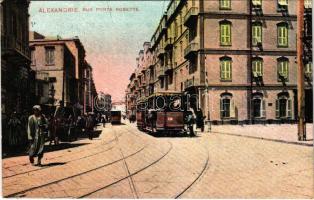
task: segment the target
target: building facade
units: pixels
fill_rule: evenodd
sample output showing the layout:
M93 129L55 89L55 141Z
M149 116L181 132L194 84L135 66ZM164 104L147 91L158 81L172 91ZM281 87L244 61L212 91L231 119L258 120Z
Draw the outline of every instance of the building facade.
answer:
M150 87L146 87L146 92L139 89L142 84L141 79L136 87L136 78L140 78L148 71L154 71L151 81L154 92L163 91L180 91L184 94L197 95L198 99L191 106L195 109L201 109L206 119L217 124L224 123L257 123L270 121L275 122L289 122L297 119L297 86L296 39L297 1L291 0L273 0L269 1L255 0L238 1L230 0L214 0L210 1L202 0L181 1L171 0L152 38L150 51L152 55L152 61L143 65L141 59L145 60L145 56L139 55L138 64L134 73L130 78L130 83L127 90L128 97L148 96ZM305 76L312 74L312 65L310 62L306 67ZM308 90L312 91L311 80L305 83ZM311 7L310 1L306 1L306 6Z
M30 109L33 104L32 96L33 96L35 92L33 82L35 76L30 67L30 56L28 39L29 27L29 16L28 12L29 4L29 0L3 0L0 7L1 17L1 75L2 73L1 90L2 101L1 108L3 119L9 116L12 112L16 111L20 113Z
M30 41L31 57L31 65L32 69L36 72L37 82L37 95L39 104L44 104L59 105L60 102L63 102L65 106L69 106L74 105L77 101L77 96L74 89L76 81L75 80L75 58L72 54L67 46L65 41L56 39L52 39L46 38L42 36L36 37ZM48 82L48 90L41 86L42 81Z
M93 77L93 71L92 67L89 63L85 62L84 75L84 105L86 105L84 108L84 113L89 112L93 112L94 110L94 99L97 95Z

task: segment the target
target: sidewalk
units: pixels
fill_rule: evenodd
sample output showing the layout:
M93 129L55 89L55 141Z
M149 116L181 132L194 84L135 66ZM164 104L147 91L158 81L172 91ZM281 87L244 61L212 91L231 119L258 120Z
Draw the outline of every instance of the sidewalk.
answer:
M313 146L313 124L306 124L307 141L298 141L297 130L297 124L283 124L281 125L242 125L244 126L238 125L217 125L211 126L211 133L225 134L252 138L268 140L272 141L288 143L309 146ZM206 132L209 130L208 127L205 127Z

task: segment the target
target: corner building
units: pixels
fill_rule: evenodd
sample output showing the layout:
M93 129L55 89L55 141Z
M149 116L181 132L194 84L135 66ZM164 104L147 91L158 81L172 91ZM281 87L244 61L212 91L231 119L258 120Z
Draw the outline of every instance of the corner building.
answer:
M171 0L151 40L152 61L150 65L140 68L142 72L149 69L155 72L154 77L154 92L171 90L180 91L186 94L196 94L199 98L199 103L193 106L202 110L204 117L215 124L234 123L264 123L291 122L297 119L297 68L296 57L297 1L291 0L246 0L242 1L234 0L196 0L186 1ZM305 66L305 76L312 76L312 62ZM306 79L306 90L312 91L311 84L312 80ZM305 1L305 6L311 9L311 1Z

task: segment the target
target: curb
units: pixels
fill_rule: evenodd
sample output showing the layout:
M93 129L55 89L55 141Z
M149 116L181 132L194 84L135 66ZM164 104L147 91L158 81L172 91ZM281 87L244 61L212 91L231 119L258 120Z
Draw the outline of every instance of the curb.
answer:
M220 132L212 131L207 133L212 133L228 135L233 136L244 137L254 139L256 139L270 141L282 143L297 145L305 146L309 147L313 147L313 144L303 143L291 141L287 141L278 139L272 139L260 137L254 136L244 135L229 133Z

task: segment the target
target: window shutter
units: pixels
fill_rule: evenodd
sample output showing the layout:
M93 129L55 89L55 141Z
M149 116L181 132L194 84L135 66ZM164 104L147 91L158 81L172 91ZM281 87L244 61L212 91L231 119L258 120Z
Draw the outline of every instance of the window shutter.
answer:
M266 117L266 103L264 99L262 100L261 109L261 117Z
M289 65L288 61L286 61L284 62L285 74L285 78L288 79L289 77Z
M223 81L224 77L223 79L224 75L223 77L224 71L223 67L224 69L223 65L223 61L220 61L220 77Z
M277 98L276 103L276 118L279 118L279 101Z
M288 42L288 32L287 27L283 27L283 45L286 46L287 46Z
M223 117L223 111L224 113L223 106L223 99L220 99L220 115L222 119Z
M227 72L228 76L227 79L230 80L231 80L232 74L231 61L227 61Z
M231 35L230 32L230 28L231 28L229 24L226 24L226 44L230 45L228 44L230 44L230 39Z
M291 99L288 99L287 102L287 117L292 117L292 103Z
M234 99L231 99L230 104L230 117L235 118L235 106Z

